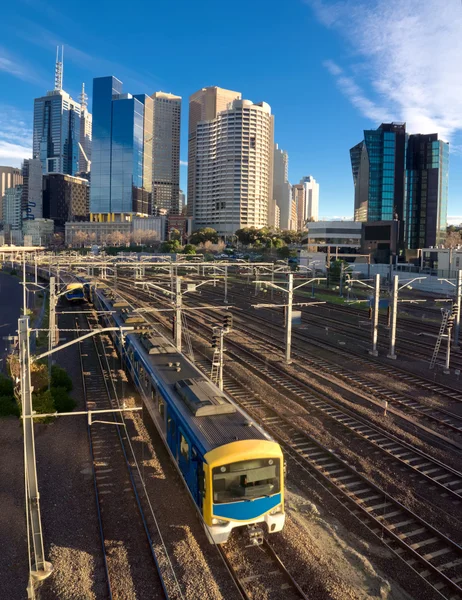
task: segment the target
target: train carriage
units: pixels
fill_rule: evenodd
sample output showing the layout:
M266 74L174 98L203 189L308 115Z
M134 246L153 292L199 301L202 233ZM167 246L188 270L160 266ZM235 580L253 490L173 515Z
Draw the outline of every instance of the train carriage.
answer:
M284 524L284 481L283 456L279 445L248 415L199 371L196 366L175 348L164 336L157 332L139 333L135 331L122 336L114 331L113 338L135 383L142 395L147 408L189 490L192 497L202 516L209 539L216 544L226 542L232 530L237 527L248 526L251 543L261 543L264 533L263 524L268 533L280 531ZM94 290L94 299L97 307L109 312L103 317L107 326L131 325L138 327L147 322L138 314L129 313L125 302L114 298L109 291Z

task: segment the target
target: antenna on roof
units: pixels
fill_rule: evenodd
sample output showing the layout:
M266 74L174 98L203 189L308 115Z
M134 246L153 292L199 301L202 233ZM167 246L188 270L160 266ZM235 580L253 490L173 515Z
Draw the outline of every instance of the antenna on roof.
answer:
M85 85L86 84L82 83L82 88L81 93L79 97L80 102L82 111L86 109L88 105L88 96L85 92Z
M61 91L63 84L63 46L61 46L61 61L59 58L59 46L57 46L56 62L55 69L55 90Z

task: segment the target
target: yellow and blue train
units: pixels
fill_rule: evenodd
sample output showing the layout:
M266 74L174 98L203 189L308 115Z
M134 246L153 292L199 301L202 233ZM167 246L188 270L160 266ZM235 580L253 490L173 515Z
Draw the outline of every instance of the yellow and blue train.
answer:
M119 353L143 398L144 402L202 517L206 532L211 543L225 543L233 529L247 527L252 545L262 543L264 534L281 531L285 522L284 501L284 467L282 449L256 422L205 376L159 332L153 330L139 314L129 312L128 304L116 296L108 289L92 289L92 301L99 311L103 326L133 326L135 330L124 335L114 331L113 338Z

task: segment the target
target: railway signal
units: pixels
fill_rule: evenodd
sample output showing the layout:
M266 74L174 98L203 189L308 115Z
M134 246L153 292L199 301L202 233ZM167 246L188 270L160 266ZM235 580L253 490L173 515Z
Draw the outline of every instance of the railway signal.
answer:
M233 321L233 319L232 314L228 313L224 315L223 326L225 330L225 333L228 333L232 327Z

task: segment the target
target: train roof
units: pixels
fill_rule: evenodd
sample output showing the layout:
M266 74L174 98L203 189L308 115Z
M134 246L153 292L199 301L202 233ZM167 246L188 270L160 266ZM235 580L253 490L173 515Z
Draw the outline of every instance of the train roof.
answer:
M152 377L168 396L170 402L181 416L195 441L204 453L223 445L240 440L273 440L261 427L210 380L184 355L177 351L173 343L154 327L149 333L127 333L126 337L139 354ZM114 310L119 299L111 298L105 289L101 294ZM121 325L130 323L124 319L123 309L114 315Z

